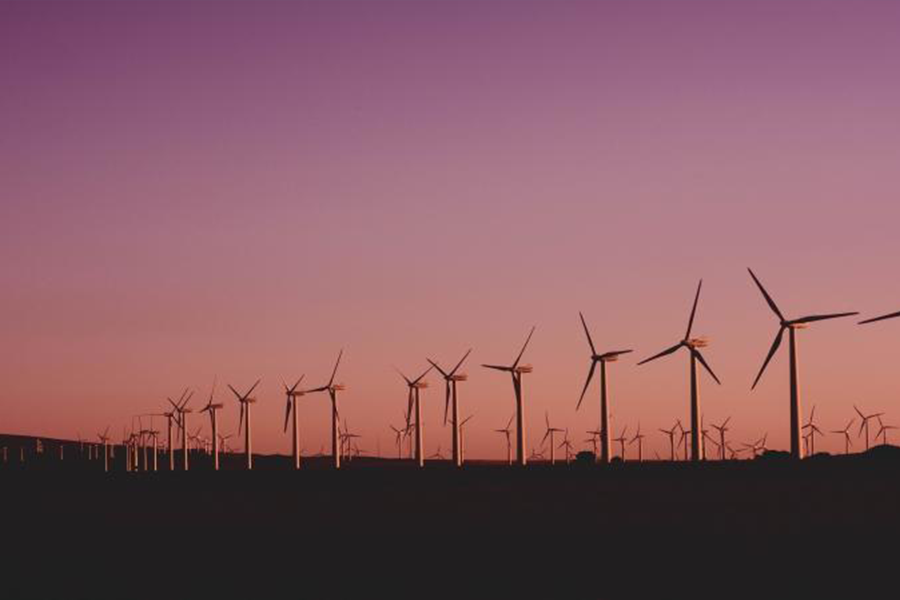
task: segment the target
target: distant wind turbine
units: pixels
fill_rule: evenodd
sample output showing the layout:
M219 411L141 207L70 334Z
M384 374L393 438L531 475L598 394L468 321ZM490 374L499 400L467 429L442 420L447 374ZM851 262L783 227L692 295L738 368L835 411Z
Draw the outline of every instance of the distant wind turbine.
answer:
M804 458L800 441L801 437L799 383L797 356L796 331L804 328L810 323L856 315L857 311L806 316L797 319L787 320L752 270L748 269L750 275L764 297L768 305L778 318L780 323L779 329L767 356L751 388L755 388L769 363L781 344L785 330L789 331L789 362L790 384L790 426L791 456L796 459Z
M334 468L339 470L341 463L340 449L339 442L339 414L337 396L337 392L345 390L344 384L335 384L334 380L342 357L343 349L339 354L329 382L325 385L315 389L307 390L307 393L315 393L325 391L329 392L332 408L332 459Z
M519 364L536 328L533 326L521 350L516 359L510 366L483 364L482 367L510 373L512 380L516 401L516 461L519 466L525 466L527 463L525 443L525 417L522 378L523 374L531 373L533 369L531 365L523 365Z
M600 364L600 456L599 461L605 464L609 462L610 456L609 411L607 372L606 367L607 363L617 361L621 355L632 352L632 350L619 350L598 354L593 343L588 327L582 313L578 312L591 350L591 364L584 387L576 407L576 412L580 407L593 376L598 363Z
M643 461L643 441L646 436L641 433L641 427L639 422L636 434L633 437L629 443L631 444L638 443L638 461L641 462Z
M109 472L109 435L108 437L109 430L108 426L103 433L98 435L99 439L103 445L104 453L104 472Z
M186 390L177 404L170 399L167 399L173 407L176 414L176 420L178 425L181 430L181 442L183 459L183 463L182 467L184 471L189 470L189 465L187 431L187 424L186 422L187 414L193 410L186 408L194 392Z
M641 365L673 353L682 348L686 348L689 352L690 356L691 425L691 459L698 462L702 456L701 447L702 441L701 432L699 396L699 380L697 374L697 361L701 364L718 384L722 384L704 358L699 349L708 346L708 341L704 338L691 338L691 333L703 280L699 281L687 329L684 338L673 346L637 364Z
M725 451L727 447L725 438L725 434L728 430L727 424L731 421L729 416L721 425L712 424L712 427L718 431L720 436L719 445L720 455L720 459L724 461L725 459Z
M854 409L861 419L861 425L859 430L858 437L864 433L865 433L865 449L869 450L870 446L869 441L869 420L873 418L878 418L884 415L884 412L865 415L854 405Z
M555 464L555 452L554 433L563 433L562 429L551 427L549 419L549 414L545 412L546 430L541 442L541 447L545 444L548 438L550 442L550 463L551 465Z
M890 430L897 429L897 427L892 425L887 425L883 423L881 417L877 417L879 424L879 429L875 437L876 441L879 436L882 438L882 445L887 445L887 432Z
M234 387L229 384L228 386L235 396L240 406L240 413L238 435L240 435L241 428L244 427L245 439L245 446L246 468L251 471L253 466L252 451L252 433L251 410L252 404L256 403L256 399L250 396L262 379L258 379L249 389L244 395L240 394Z
M843 436L845 443L845 454L849 454L850 447L852 443L849 431L855 421L855 417L848 422L848 423L844 429L840 430L832 430L831 433L835 434L839 434Z
M434 360L427 359L430 364L441 373L445 381L445 398L444 425L446 425L448 418L448 409L452 406L452 456L453 462L456 467L462 467L462 453L460 450L460 436L459 413L457 383L463 381L467 381L467 374L457 372L472 351L470 348L463 356L452 370L445 372Z
M306 393L302 390L298 390L299 385L306 375L301 375L294 385L289 387L285 382L282 382L285 390L286 398L286 407L284 427L286 433L288 424L293 413L292 430L292 449L294 469L299 469L301 460L300 455L299 434L297 404L297 399Z
M411 380L403 373L398 368L397 371L407 384L408 390L408 404L406 420L409 425L414 410L415 420L414 424L415 434L415 456L419 467L424 467L425 461L425 457L423 451L423 426L421 414L420 394L420 390L428 387L428 383L422 379L432 370L433 366L429 366L419 377Z
M621 460L624 462L626 459L626 443L628 440L627 436L626 438L627 424L623 429L620 437L614 439L613 441L619 442L621 445Z
M504 429L498 429L494 431L497 433L501 433L505 435L506 444L507 450L507 464L512 466L511 441L511 426L513 421L515 417L515 412L510 418L507 425Z
M219 443L217 419L217 412L225 406L221 403L213 403L216 385L215 378L213 384L207 404L204 408L200 410L200 413L209 413L211 421L213 452L213 462L214 470L218 471L220 466L219 459Z

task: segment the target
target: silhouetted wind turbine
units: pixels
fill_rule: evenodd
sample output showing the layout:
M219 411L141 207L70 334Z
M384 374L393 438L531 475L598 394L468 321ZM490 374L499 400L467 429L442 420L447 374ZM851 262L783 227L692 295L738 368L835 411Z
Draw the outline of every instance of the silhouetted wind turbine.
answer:
M468 380L466 374L457 372L472 351L470 348L451 371L445 372L434 360L427 359L430 364L441 373L445 381L445 400L444 425L446 425L448 418L448 410L452 403L452 423L453 427L452 436L452 458L454 465L458 467L462 466L462 455L459 440L460 433L458 424L459 414L457 387L457 382Z
M208 412L211 420L212 439L213 449L213 462L214 470L219 470L219 444L217 418L217 412L224 407L224 403L213 403L216 384L215 378L213 384L207 404L199 413Z
M632 350L620 350L598 354L593 343L589 330L582 313L578 312L591 350L591 364L584 387L576 407L576 412L580 407L585 395L594 374L597 364L600 363L600 450L600 462L608 463L610 458L609 412L608 397L608 386L606 368L607 363L617 361L620 355L632 352Z
M789 362L790 384L790 424L791 456L796 459L802 458L800 414L799 381L797 357L796 331L804 328L810 323L856 315L858 312L849 312L813 315L791 320L787 320L752 270L748 268L749 273L771 309L779 319L780 327L767 356L751 388L755 389L767 366L781 344L785 329L789 331Z
M341 359L343 350L341 350L338 357L329 382L324 386L307 391L307 393L313 393L327 391L330 397L332 406L332 451L333 467L336 469L340 468L339 423L339 415L337 397L337 392L345 390L344 384L335 384L334 381Z
M870 447L869 442L869 419L876 418L881 416L885 413L876 413L869 415L864 415L854 404L854 409L861 418L861 424L858 436L865 432L865 447L868 451Z
M189 469L188 444L187 437L187 429L186 416L193 410L186 408L194 392L185 390L177 404L170 399L167 400L173 405L176 416L176 420L178 425L181 430L181 440L183 459L183 470L186 471Z
M235 396L240 406L240 413L238 435L240 435L241 428L244 427L245 441L246 468L252 471L252 433L251 410L252 404L256 402L256 398L251 398L250 396L262 379L258 379L249 389L244 395L240 394L234 387L229 384L228 386Z
M460 467L465 461L465 425L476 415L471 414L459 423L459 445Z
M720 455L720 460L725 460L725 450L727 446L725 438L725 434L728 429L727 425L731 421L729 416L721 425L712 424L712 427L719 432L720 439L719 443Z
M286 395L286 407L284 427L286 433L288 424L293 412L292 437L292 451L295 469L300 469L300 455L299 436L297 406L296 405L298 398L303 396L305 392L297 389L305 375L301 375L294 385L290 387L283 382Z
M569 432L567 428L564 433L565 433L564 438L562 442L559 446L559 448L565 448L565 461L568 466L570 462L572 447L573 447L569 438Z
M676 430L680 427L680 420L669 430L663 429L658 430L669 437L670 447L670 459L673 463L675 460L675 434Z
M510 373L512 380L516 401L516 460L518 465L523 466L527 464L525 444L525 423L524 404L522 384L522 374L531 373L533 369L531 365L519 365L520 361L535 330L533 326L517 358L511 366L506 366L483 364L482 367Z
M504 434L505 436L507 448L507 464L512 466L511 441L511 425L515 417L514 413L510 418L507 425L504 429L499 429L495 430L495 432Z
M419 467L424 467L425 457L423 453L423 434L420 399L420 390L428 387L428 383L422 379L432 370L433 366L429 366L419 377L411 380L397 368L396 370L408 385L408 406L406 418L408 423L410 423L411 415L414 409L415 419L415 455Z
M802 426L802 429L807 429L809 430L807 435L809 440L809 455L811 456L815 454L815 434L823 435L820 429L815 424L814 419L816 407L814 404L811 412L809 420L806 424Z
M108 452L109 446L109 438L108 434L109 430L109 427L107 427L102 434L98 434L98 437L103 445L104 453L104 471L108 473L109 467L109 456Z
M637 432L631 440L630 444L637 442L638 446L638 461L641 462L643 461L643 440L646 436L641 433L640 422L638 425Z
M397 446L398 456L398 460L402 460L402 440L405 434L405 430L398 429L392 425L389 425L390 429L394 432L395 436L395 443Z
M699 281L685 336L679 343L637 364L641 365L673 353L682 348L686 348L690 354L691 426L691 458L696 461L700 460L702 439L701 432L699 396L699 380L697 374L697 361L701 364L718 384L722 384L711 369L698 349L708 346L708 341L703 338L691 338L691 333L703 280Z
M847 425L843 430L832 430L831 433L843 435L845 440L845 454L849 454L849 449L852 444L850 436L849 431L855 421L853 417Z
M545 434L541 442L541 446L544 446L549 436L550 444L550 463L551 465L555 464L555 451L554 434L558 432L563 433L562 429L550 427L549 414L545 412L546 430Z
M623 429L620 437L614 439L613 441L619 442L621 445L621 460L624 462L626 459L626 448L627 436L626 438L627 424Z
M882 438L882 445L887 445L887 432L890 430L897 429L897 427L892 425L885 425L882 421L881 417L879 415L877 418L880 426L879 430L876 434L875 439L877 439L880 435Z

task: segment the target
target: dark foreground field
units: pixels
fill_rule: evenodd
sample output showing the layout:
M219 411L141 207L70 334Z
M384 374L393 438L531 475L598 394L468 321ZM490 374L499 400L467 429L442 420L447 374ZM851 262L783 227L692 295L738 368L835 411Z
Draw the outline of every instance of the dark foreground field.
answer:
M789 586L808 590L828 584L826 598L838 593L836 579L853 585L853 598L872 590L897 598L894 574L900 530L900 457L896 448L885 447L857 457L817 457L797 465L778 459L705 464L629 463L607 467L534 465L522 470L478 463L459 472L439 463L422 470L362 459L335 473L313 462L301 473L278 469L263 459L259 470L211 472L200 465L189 473L100 473L94 468L8 468L0 470L0 507L3 519L2 598L95 598L436 597L459 591L461 597L625 597L645 597L664 586L672 597L741 597L752 592L780 598Z

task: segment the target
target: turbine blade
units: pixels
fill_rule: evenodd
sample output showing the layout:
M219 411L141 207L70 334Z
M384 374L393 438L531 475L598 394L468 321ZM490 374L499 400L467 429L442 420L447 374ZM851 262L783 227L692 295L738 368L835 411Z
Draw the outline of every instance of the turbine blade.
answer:
M700 293L702 286L702 278L698 285L695 296L692 309L690 316L688 325L684 339L686 340L690 338L692 327L694 321L699 298Z
M482 364L482 368L483 367L495 370L508 372L512 370L512 368L510 367L495 365L486 364Z
M338 357L335 364L328 386L329 388L333 384L343 353L343 349L341 349Z
M289 395L287 399L286 408L284 426L284 432L286 432L289 421L292 403Z
M417 383L423 379L433 368L434 367L430 365L421 375L412 382L413 384Z
M227 386L233 393L236 397L239 402L242 398L240 394L234 387L229 384L227 384Z
M842 313L838 313L815 315L804 317L790 321L793 323L801 324L833 319L851 316L859 314L858 312L844 312Z
M717 384L722 385L719 379L712 370L699 350L695 349L692 349L701 364L712 377L716 382Z
M580 397L576 408L576 412L580 408L587 390L594 374L597 362L592 360L591 366L585 383Z
M450 374L444 371L441 368L437 363L429 358L426 358L427 362L429 362L433 367L439 371L444 378L448 378Z
M859 324L865 324L872 323L884 320L900 317L900 311L868 319L859 322Z
M471 347L463 356L450 373L451 376L455 374L470 354L472 350Z
M679 342L679 343L649 358L643 360L638 363L639 366L652 361L670 354L678 350L683 344L683 342Z
M752 278L762 293L768 304L772 310L779 318L783 323L785 319L783 315L775 303L762 284L751 269L747 268Z
M584 318L582 313L580 311L579 314L590 348L591 348L592 356L596 356L596 350Z
M243 402L241 402L240 407L240 413L239 424L238 435L240 435L242 429L244 418L244 414L245 406Z
M258 379L251 387L244 396L245 399L248 398L255 389L259 384L261 381L261 379Z
M531 339L536 327L533 326L520 352L512 366L513 370L517 366L523 355Z
M755 388L762 376L769 363L777 351L782 341L784 330L785 332L785 327L781 326L778 333L775 338L767 356L750 390L755 389Z

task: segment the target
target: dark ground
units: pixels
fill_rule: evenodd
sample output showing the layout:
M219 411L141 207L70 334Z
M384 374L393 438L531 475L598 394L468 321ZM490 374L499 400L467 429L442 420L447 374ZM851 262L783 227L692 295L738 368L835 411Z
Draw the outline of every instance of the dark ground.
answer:
M614 464L606 468L580 465L530 465L526 470L476 463L458 472L444 464L431 463L424 471L390 461L358 458L338 473L324 467L328 459L309 459L302 472L290 472L283 457L258 457L254 472L239 471L240 457L228 457L227 470L215 474L204 461L194 460L191 472L123 473L121 449L112 474L101 473L102 463L79 460L76 443L63 466L48 453L0 468L0 514L3 519L0 598L361 597L445 596L456 590L464 597L625 597L647 597L663 587L671 597L782 597L789 588L824 590L826 597L837 597L845 584L856 598L870 592L897 598L895 580L900 501L900 448L884 447L849 457L818 456L798 464L776 457L736 462Z

